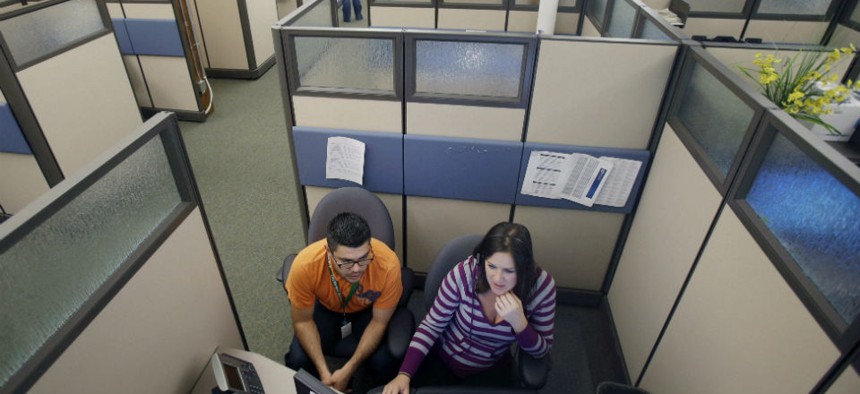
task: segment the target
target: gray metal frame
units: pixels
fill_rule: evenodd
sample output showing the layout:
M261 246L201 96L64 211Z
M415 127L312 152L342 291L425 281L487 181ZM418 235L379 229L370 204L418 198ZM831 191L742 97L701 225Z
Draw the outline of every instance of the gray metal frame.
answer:
M678 87L678 92L670 105L667 121L676 132L679 137L720 193L725 196L738 171L741 159L745 153L745 149L752 139L766 108L776 108L776 106L759 93L748 86L733 72L729 70L705 50L699 47L691 47L688 56L681 69ZM754 113L739 149L727 174L723 175L721 171L695 139L691 133L677 116L678 109L681 103L682 93L689 84L689 77L695 64L701 66L713 76L720 81L738 97L752 108Z
M56 186L31 205L33 214L20 213L5 223L0 230L0 255L103 177L151 140L161 137L182 201L171 213L105 281L58 330L9 380L0 390L0 394L26 392L72 343L192 211L199 206L203 216L207 233L243 344L247 350L247 343L224 273L220 258L212 236L177 123L173 114L160 113L141 126L136 133L137 137L127 146L117 147L103 154L91 164L92 170L86 173L79 173L61 185Z
M530 34L506 33L467 33L443 31L435 31L431 33L422 32L415 30L407 30L404 37L405 53L405 71L406 79L404 95L406 102L416 102L450 104L518 108L527 108L530 100L535 69L537 45L537 36ZM523 46L523 57L517 97L513 99L496 97L416 93L416 45L417 41L477 42L484 43L518 44Z
M638 10L635 23L633 29L631 38L641 39L644 24L646 20L651 22L655 25L670 38L680 41L690 39L682 30L675 26L670 24L662 17L657 14L654 10L649 7L638 7ZM633 3L632 0L625 0L629 3Z
M601 20L599 24L597 20L596 21L594 16L589 12L590 8L590 0L586 0L584 9L582 13L592 24L600 33L602 37L608 25L606 22L611 15L612 7L614 0L607 0L607 5ZM580 32L581 32L581 27L579 28Z

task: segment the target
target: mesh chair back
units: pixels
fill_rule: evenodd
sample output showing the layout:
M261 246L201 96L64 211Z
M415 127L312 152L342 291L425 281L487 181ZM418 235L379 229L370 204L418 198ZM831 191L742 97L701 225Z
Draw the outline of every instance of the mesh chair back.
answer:
M395 246L394 231L390 215L384 203L374 194L364 189L357 187L347 187L332 191L322 198L313 213L308 230L308 244L325 238L327 225L335 215L345 212L352 212L364 218L368 223L373 237L385 243L394 251Z
M424 289L424 301L425 309L429 311L435 299L437 293L442 281L451 269L458 263L470 256L473 250L482 239L482 235L478 234L472 234L458 237L448 242L437 254L430 268L425 280Z

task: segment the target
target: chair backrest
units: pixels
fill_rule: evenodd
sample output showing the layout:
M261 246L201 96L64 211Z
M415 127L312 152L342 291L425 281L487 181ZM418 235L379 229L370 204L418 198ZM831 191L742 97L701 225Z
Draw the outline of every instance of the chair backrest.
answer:
M320 200L311 217L308 230L308 244L325 238L327 226L330 220L339 213L352 212L364 218L368 223L373 237L385 243L394 251L395 244L393 224L389 213L383 202L374 194L364 189L357 187L346 187L332 191Z
M458 237L451 240L438 252L427 274L424 285L424 301L425 309L429 311L434 301L440 285L442 281L451 269L458 263L470 256L473 250L481 240L484 235L478 234L471 234Z

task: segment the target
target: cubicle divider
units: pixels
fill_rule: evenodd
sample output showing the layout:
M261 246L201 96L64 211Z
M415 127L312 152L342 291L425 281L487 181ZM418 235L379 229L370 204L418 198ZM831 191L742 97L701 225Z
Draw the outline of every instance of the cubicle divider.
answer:
M854 247L860 215L860 170L763 97L734 72L702 48L689 42L657 152L608 296L625 361L633 383L653 392L676 393L692 392L713 393L747 391L772 392L801 391L820 392L838 380L838 384L828 392L855 392L860 386L857 365L846 368L860 340L860 324L856 318L858 269Z
M48 189L48 184L14 114L1 91L0 92L0 186L0 207L7 213L16 213Z
M28 178L16 181L12 186L28 182L37 183L36 189L43 190L42 181L52 187L82 167L143 123L104 4L94 0L56 0L37 3L0 15L0 33L2 40L0 47L0 89L43 176L37 176L31 160L7 161L11 167L3 169Z
M672 41L682 40L688 38L678 27L670 23L653 9L638 0L590 0L586 2L587 6L581 36L592 37L633 38Z
M164 392L190 392L216 346L244 347L244 340L208 226L174 114L159 113L94 161L5 222L0 230L0 271L3 275L0 347L4 348L0 361L0 392L54 393L67 391L140 392L154 390Z

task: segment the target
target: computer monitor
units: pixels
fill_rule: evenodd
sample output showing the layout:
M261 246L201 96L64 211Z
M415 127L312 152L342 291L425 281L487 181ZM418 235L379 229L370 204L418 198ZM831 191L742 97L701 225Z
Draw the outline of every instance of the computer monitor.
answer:
M297 394L337 394L338 392L331 388L325 385L315 377L303 369L300 369L294 376L295 386Z

